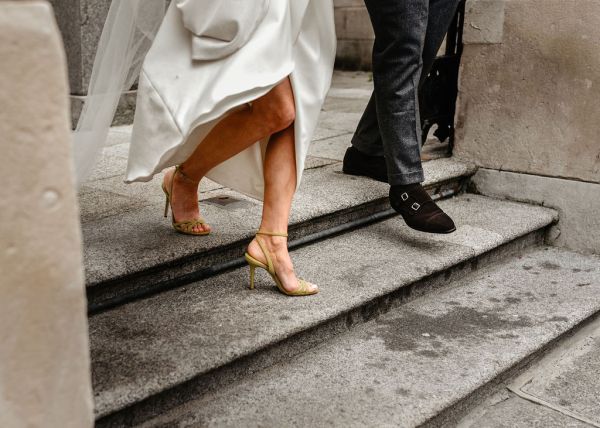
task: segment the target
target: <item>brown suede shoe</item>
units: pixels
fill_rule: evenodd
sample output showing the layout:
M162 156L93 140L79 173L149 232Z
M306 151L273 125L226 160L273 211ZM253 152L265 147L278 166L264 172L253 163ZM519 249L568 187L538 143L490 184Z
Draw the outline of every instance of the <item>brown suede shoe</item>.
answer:
M402 216L408 226L416 230L424 232L440 234L447 234L455 231L456 227L452 219L439 208L429 195L422 185L417 183L417 184L391 186L389 195L391 207Z

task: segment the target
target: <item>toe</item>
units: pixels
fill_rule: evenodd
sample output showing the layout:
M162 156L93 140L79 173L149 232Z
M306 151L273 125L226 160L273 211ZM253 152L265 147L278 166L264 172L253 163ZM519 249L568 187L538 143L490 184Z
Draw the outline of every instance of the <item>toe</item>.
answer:
M307 281L301 280L302 281L306 284L304 286L305 290L306 290L311 293L315 293L319 290L318 286L314 284Z
M445 233L452 231L456 229L456 227L452 219L446 214L442 211L431 217L429 221L433 230L438 232Z

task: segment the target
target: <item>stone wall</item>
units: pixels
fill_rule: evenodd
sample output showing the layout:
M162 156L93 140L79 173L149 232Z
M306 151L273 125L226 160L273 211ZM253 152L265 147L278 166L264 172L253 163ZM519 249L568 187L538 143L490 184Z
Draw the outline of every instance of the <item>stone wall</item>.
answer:
M371 23L363 0L334 0L335 10L335 21L338 40L338 48L336 62L336 67L344 69L361 70L371 70L371 57L374 35Z
M72 95L86 95L96 50L107 14L112 0L49 0L54 9L59 26L61 30L68 58L70 87Z
M0 1L0 101L5 108L0 108L0 181L0 294L0 427L62 427L84 428L93 426L93 413L85 290L82 257L82 245L73 172L66 63L60 35L51 9L46 1Z
M456 154L464 159L476 161L483 166L498 169L594 182L600 183L600 139L599 135L600 103L600 2L596 0L571 0L566 8L564 0L475 0L468 3L471 11L466 26L469 30L464 51L461 75L458 127ZM489 4L505 4L504 19L498 10L489 11ZM494 26L502 31L490 30L488 26Z
M560 232L554 243L578 250L600 253L600 224L597 219L600 208L600 141L598 124L600 119L600 2L592 0L472 0L467 3L463 57L460 78L455 156L478 164L483 168L475 181L479 191L502 197L547 205L558 209L561 214Z
M112 0L49 0L53 7L63 38L67 55L71 96L72 118L72 125L75 125L83 106L89 83L96 51L102 31ZM130 91L122 96L114 123L116 125L132 122L135 105L135 92Z

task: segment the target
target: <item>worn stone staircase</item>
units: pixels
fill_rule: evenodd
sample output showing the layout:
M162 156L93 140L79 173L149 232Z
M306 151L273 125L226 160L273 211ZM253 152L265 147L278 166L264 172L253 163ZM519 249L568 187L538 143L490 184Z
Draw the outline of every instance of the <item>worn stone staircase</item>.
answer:
M306 298L288 298L278 293L266 276L260 276L257 290L247 290L248 274L241 257L260 220L260 206L253 201L207 181L200 196L203 212L215 230L209 238L177 235L161 217L162 195L157 183L124 187L120 181L127 143L127 128L114 129L99 172L81 193L90 317L90 332L97 426L389 426L448 425L499 383L600 310L600 259L543 246L547 231L559 220L556 212L547 208L499 200L464 192L476 167L443 157L426 162L427 187L459 226L453 235L434 236L412 231L388 208L386 184L341 174L340 160L360 109L368 97L368 80L361 74L338 75L328 101L300 191L295 200L290 230L292 256L298 273L321 286L320 294Z

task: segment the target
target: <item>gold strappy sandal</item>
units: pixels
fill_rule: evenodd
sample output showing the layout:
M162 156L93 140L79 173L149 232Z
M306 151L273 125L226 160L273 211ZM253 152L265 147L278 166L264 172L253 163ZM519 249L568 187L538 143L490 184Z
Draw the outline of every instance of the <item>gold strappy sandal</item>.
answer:
M287 237L287 233L282 233L258 231L256 235L256 240L264 255L267 261L266 265L254 258L246 252L245 254L245 258L250 267L250 289L254 289L255 269L258 267L266 270L271 276L280 292L289 296L306 296L318 293L318 289L311 290L310 284L302 279L298 279L299 288L293 292L290 292L285 289L275 270L271 256L265 245L257 235L276 236Z
M184 234L198 236L205 236L210 234L210 231L196 232L194 230L195 226L207 224L202 217L191 220L179 222L175 221L174 215L172 212L172 227L178 232ZM170 190L167 190L163 180L162 189L166 197L164 216L166 218L168 215L169 208L171 204L175 175L178 173L187 178L181 170L179 166L177 166L171 179Z

